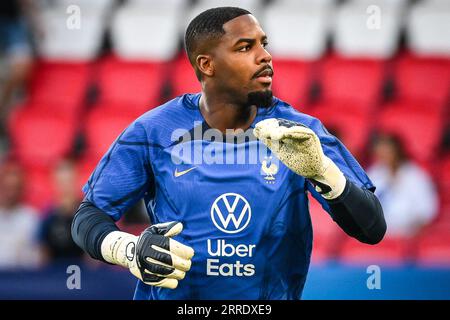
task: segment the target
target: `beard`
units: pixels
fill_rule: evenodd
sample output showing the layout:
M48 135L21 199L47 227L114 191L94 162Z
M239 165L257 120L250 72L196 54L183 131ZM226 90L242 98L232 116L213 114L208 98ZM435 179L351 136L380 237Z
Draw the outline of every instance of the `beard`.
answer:
M264 90L260 91L256 91L250 92L248 94L247 101L247 105L250 106L254 105L258 107L259 108L268 108L272 106L273 102L272 103L273 95L272 90Z

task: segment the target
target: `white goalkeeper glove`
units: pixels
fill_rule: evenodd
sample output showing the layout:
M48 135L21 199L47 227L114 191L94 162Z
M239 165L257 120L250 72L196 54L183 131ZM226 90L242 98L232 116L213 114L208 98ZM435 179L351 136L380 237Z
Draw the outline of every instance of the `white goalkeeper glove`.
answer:
M186 272L191 268L191 259L194 254L194 250L190 247L170 238L182 232L183 226L181 222L167 222L153 225L143 231L139 237L131 234L119 231L113 231L106 236L101 245L101 251L102 255L107 262L129 268L132 274L134 275L146 284L173 289L177 287L178 281L183 279Z
M266 119L257 123L254 130L254 135L259 139L289 168L296 173L310 180L314 185L316 189L325 198L329 200L337 198L344 190L346 184L346 180L343 174L336 164L323 153L322 147L319 139L315 133L310 129L302 124L287 120L271 118L272 119Z

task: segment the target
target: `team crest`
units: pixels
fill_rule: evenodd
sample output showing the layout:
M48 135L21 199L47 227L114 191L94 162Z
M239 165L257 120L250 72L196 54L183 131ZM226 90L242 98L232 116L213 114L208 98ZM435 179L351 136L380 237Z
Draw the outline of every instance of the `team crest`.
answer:
M276 163L272 162L272 158L271 156L269 157L265 157L263 161L262 160L261 173L261 174L266 176L263 178L267 181L265 182L269 184L274 184L276 179L275 176L277 173L279 169L278 165Z

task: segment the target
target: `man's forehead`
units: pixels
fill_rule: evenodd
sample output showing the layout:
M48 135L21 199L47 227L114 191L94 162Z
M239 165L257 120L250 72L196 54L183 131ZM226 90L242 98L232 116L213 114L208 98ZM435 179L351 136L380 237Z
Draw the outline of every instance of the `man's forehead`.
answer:
M225 33L224 38L231 40L236 40L240 38L259 38L265 34L256 18L252 15L248 14L247 15L243 15L235 18L227 22L223 26Z

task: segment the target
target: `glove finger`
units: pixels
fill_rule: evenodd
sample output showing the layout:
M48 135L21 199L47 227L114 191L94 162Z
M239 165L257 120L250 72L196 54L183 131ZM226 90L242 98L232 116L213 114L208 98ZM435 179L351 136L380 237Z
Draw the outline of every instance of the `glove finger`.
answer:
M175 289L178 285L178 280L176 279L169 278L165 278L161 280L156 282L148 282L144 281L146 284L154 286L167 288L171 289Z
M170 247L169 251L174 254L182 258L187 259L191 259L194 255L195 254L194 250L190 247L183 244L173 239L169 239L169 247Z
M159 264L157 261L149 261L153 259L149 258L148 257L149 262L152 262L145 266L144 273L145 271L146 274L155 275L162 278L170 278L180 280L184 279L184 278L186 274L184 271L171 267Z
M256 124L254 129L253 132L256 137L260 139L269 137L270 135L270 131L275 129L279 127L278 121L274 118L269 118L271 119L266 119L261 121Z
M301 132L288 132L284 135L283 140L287 140L287 139L291 140L295 140L296 143L303 143L309 140L314 138L309 134Z
M156 262L161 264L162 261L162 263L175 268L183 271L187 271L190 269L191 265L191 260L179 256L173 252L168 251L162 248L154 246L151 247L158 253L153 254L154 257L156 257ZM190 249L193 251L191 248Z
M146 257L145 261L142 266L146 271L163 276L167 276L173 272L175 268L170 265L162 263L161 262L150 257Z
M168 275L167 274L167 278L171 278L179 280L181 280L185 278L186 272L183 271L178 269L174 269L172 273Z
M186 271L185 272L190 270L192 262L190 260L182 258L176 255L172 255L173 262L173 266L177 269L184 271Z
M178 234L183 230L183 226L182 223L175 221L170 221L172 222L167 222L163 223L155 224L146 229L152 233L155 234L164 235L168 237L170 237L174 236Z

